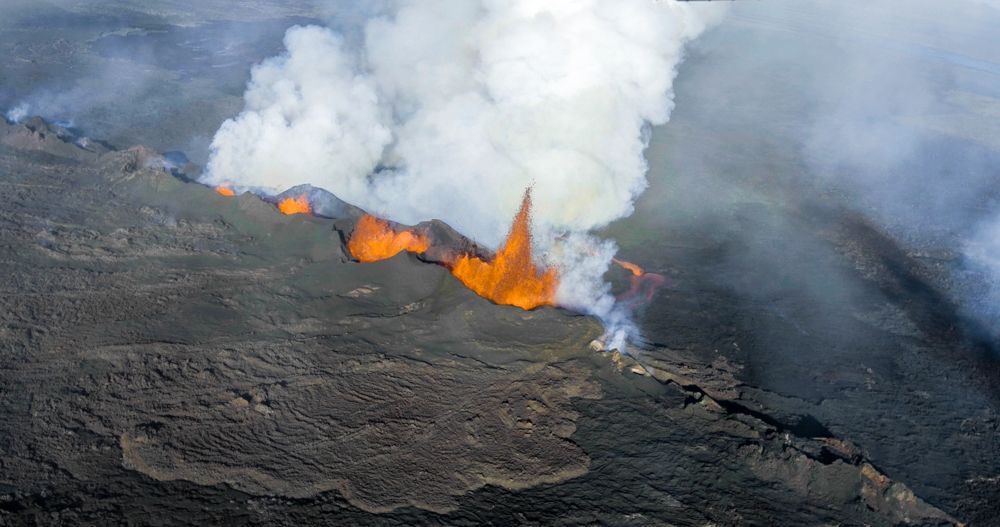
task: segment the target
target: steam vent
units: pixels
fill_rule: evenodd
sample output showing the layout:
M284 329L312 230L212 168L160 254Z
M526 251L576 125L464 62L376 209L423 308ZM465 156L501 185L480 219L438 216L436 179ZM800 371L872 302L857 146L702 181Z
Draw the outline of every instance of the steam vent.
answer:
M685 2L678 0L387 2L6 0L0 8L0 423L0 526L140 525L331 526L1000 526L1000 172L1000 6L991 0Z

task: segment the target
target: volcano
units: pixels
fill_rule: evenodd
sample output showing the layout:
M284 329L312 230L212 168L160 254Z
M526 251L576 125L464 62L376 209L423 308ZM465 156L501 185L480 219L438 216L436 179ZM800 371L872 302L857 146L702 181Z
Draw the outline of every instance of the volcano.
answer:
M594 354L586 345L603 331L597 321L557 309L525 311L483 299L499 289L454 286L462 276L506 282L494 269L512 265L554 286L556 275L536 268L528 250L529 196L516 216L507 242L493 255L435 221L408 229L370 216L336 219L285 213L252 193L229 197L170 173L149 148L96 153L68 144L42 122L0 127L0 159L21 189L3 214L23 227L0 230L4 243L18 248L4 264L28 295L5 295L6 349L19 358L6 372L9 452L19 516L71 511L80 518L103 518L107 513L86 500L68 509L59 494L43 498L37 485L100 485L122 504L156 495L148 510L171 506L186 518L210 521L266 496L299 510L303 503L335 503L336 516L350 522L376 517L460 518L502 498L511 512L552 501L551 488L566 488L625 515L632 501L608 487L635 480L636 466L607 461L606 455L672 460L654 466L678 483L671 494L688 503L711 500L735 481L781 483L749 486L739 493L760 507L771 500L829 504L831 495L844 495L837 514L879 522L911 516L949 523L951 518L875 468L856 445L795 414L765 415L739 402L738 368L718 358L710 364L671 362L662 352L641 363L619 354ZM736 458L737 472L681 455L693 440ZM51 377L82 362L89 364L87 377ZM78 425L92 431L67 441L56 431ZM42 418L23 410L46 400L49 410ZM381 252L371 259L359 248L359 236ZM40 154L58 162L58 171L36 163ZM300 471L299 455L307 455L312 470ZM85 297L58 293L87 287ZM623 439L620 427L644 432ZM144 519L147 509L131 508L129 514ZM41 213L59 223L32 222ZM684 478L692 472L720 477ZM637 396L636 386L657 396ZM91 207L111 200L116 207Z
M953 235L955 225L922 209L927 229L901 232L839 184L852 164L821 174L806 158L808 139L833 161L863 141L825 141L850 127L816 129L815 107L832 104L839 116L879 89L841 92L850 75L819 75L861 42L881 42L875 23L825 27L806 4L774 14L775 2L734 2L737 14L688 48L674 84L676 107L669 124L641 131L648 185L631 214L591 233L617 246L616 261L606 273L607 295L623 306L639 334L626 354L604 349L602 321L560 306L555 290L573 285L571 276L530 240L531 222L549 218L540 184L517 211L520 182L495 227L506 241L488 247L440 219L401 225L358 208L366 194L316 182L356 160L339 156L268 188L220 179L218 189L198 183L216 130L240 110L240 95L255 64L282 54L285 29L330 20L329 3L130 2L127 10L101 3L15 2L0 5L0 101L10 119L0 119L0 444L0 525L934 525L994 525L1000 495L1000 370L995 336L962 300L991 286L968 267ZM994 76L986 38L928 39L915 30L892 42L876 69L906 61L908 43L922 41L917 62L945 91L944 102L886 118L869 106L864 117L885 142L853 153L887 163L915 118L924 132L912 164L878 173L897 179L924 170L917 198L940 198L942 186L962 187L977 199L966 208L991 211L993 194L971 185L958 153L1000 167L994 131ZM277 180L292 173L299 156L291 142L271 159ZM883 102L906 108L910 77L900 76ZM968 57L928 51L967 40L984 47ZM337 21L368 17L366 4L343 5ZM555 130L576 138L594 132L573 120ZM461 138L463 132L430 126L424 133ZM393 172L397 159L384 155L377 171ZM563 81L555 62L537 73ZM573 182L576 167L551 164ZM533 150L538 137L524 136L517 145ZM316 98L324 105L338 94L324 89ZM363 29L351 26L344 41L361 38ZM503 65L516 46L497 48ZM524 119L547 118L543 104ZM609 163L582 150L582 162ZM889 199L889 191L860 196Z

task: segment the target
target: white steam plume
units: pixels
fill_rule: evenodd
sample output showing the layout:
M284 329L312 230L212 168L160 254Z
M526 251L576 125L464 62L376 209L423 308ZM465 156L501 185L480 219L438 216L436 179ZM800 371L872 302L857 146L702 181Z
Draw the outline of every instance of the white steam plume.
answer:
M481 243L495 247L502 241L526 187L533 187L535 245L562 273L559 302L609 318L613 303L601 278L614 252L613 245L583 234L632 213L634 199L645 189L647 126L665 123L672 109L672 82L685 45L723 12L717 5L696 5L669 0L425 0L397 2L390 16L372 19L366 25L363 49L347 49L341 37L321 27L293 27L286 34L287 53L256 66L245 96L245 111L223 125L215 136L205 178L206 183L237 185L275 194L303 182L327 189L347 201L406 224L437 217Z
M25 103L21 103L6 112L5 117L9 122L18 123L25 119L30 114L30 106Z

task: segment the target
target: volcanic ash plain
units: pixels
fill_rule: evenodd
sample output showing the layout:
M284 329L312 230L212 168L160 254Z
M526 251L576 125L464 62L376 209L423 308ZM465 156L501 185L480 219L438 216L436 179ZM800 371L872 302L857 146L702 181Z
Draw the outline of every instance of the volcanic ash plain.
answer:
M645 368L625 356L593 352L587 345L603 331L597 320L552 307L529 311L492 304L464 288L446 270L405 253L379 263L357 264L344 250L346 220L283 214L249 193L230 198L171 174L161 156L146 147L115 151L34 118L21 124L0 123L0 168L5 204L0 210L3 292L0 296L0 397L2 460L0 523L283 524L635 524L956 524L956 520L883 473L847 438L833 437L821 427L798 427L740 404L736 367L721 359L711 363L659 360Z

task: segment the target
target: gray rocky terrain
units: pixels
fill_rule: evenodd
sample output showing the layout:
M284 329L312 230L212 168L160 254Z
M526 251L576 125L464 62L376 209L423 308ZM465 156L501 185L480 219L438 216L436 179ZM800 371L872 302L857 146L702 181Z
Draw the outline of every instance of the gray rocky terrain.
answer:
M283 30L291 24L326 20L328 5L260 1L233 10L226 2L92 2L0 5L0 108L24 102L45 116L0 124L0 525L996 525L1000 490L1000 380L994 334L962 308L965 292L985 287L981 278L964 272L958 248L948 243L950 226L930 217L916 236L874 219L846 193L825 187L798 150L803 111L815 101L795 99L801 65L778 62L747 76L736 89L718 73L744 59L726 50L765 43L781 49L786 34L762 22L738 18L696 43L677 83L677 108L669 125L655 130L648 153L650 187L637 204L636 215L605 228L623 257L665 277L663 286L633 313L644 338L627 356L593 349L603 330L598 320L554 307L527 311L492 304L467 290L443 268L406 253L372 265L352 261L343 245L358 211L328 195L313 194L320 216L282 216L272 204L248 193L228 199L192 181L218 123L237 112L249 65L278 51ZM989 113L966 112L969 127L936 126L929 159L966 151L1000 167L991 137L968 130L990 130ZM609 275L616 292L628 290L629 275L616 267ZM456 244L459 235L438 222L432 226Z
M376 265L350 262L332 219L284 215L252 194L229 199L172 175L156 152L139 147L123 151L88 150L39 119L0 127L0 158L8 202L2 211L5 285L3 304L4 522L13 523L132 522L174 524L239 518L246 523L344 522L375 523L726 523L954 524L958 521L883 473L851 439L833 434L811 417L756 409L739 400L747 393L755 403L774 395L742 385L740 366L721 355L700 362L698 355L655 344L643 364L587 347L602 331L596 321L554 308L531 311L493 305L466 290L443 269L404 254ZM712 338L727 338L718 326Z

